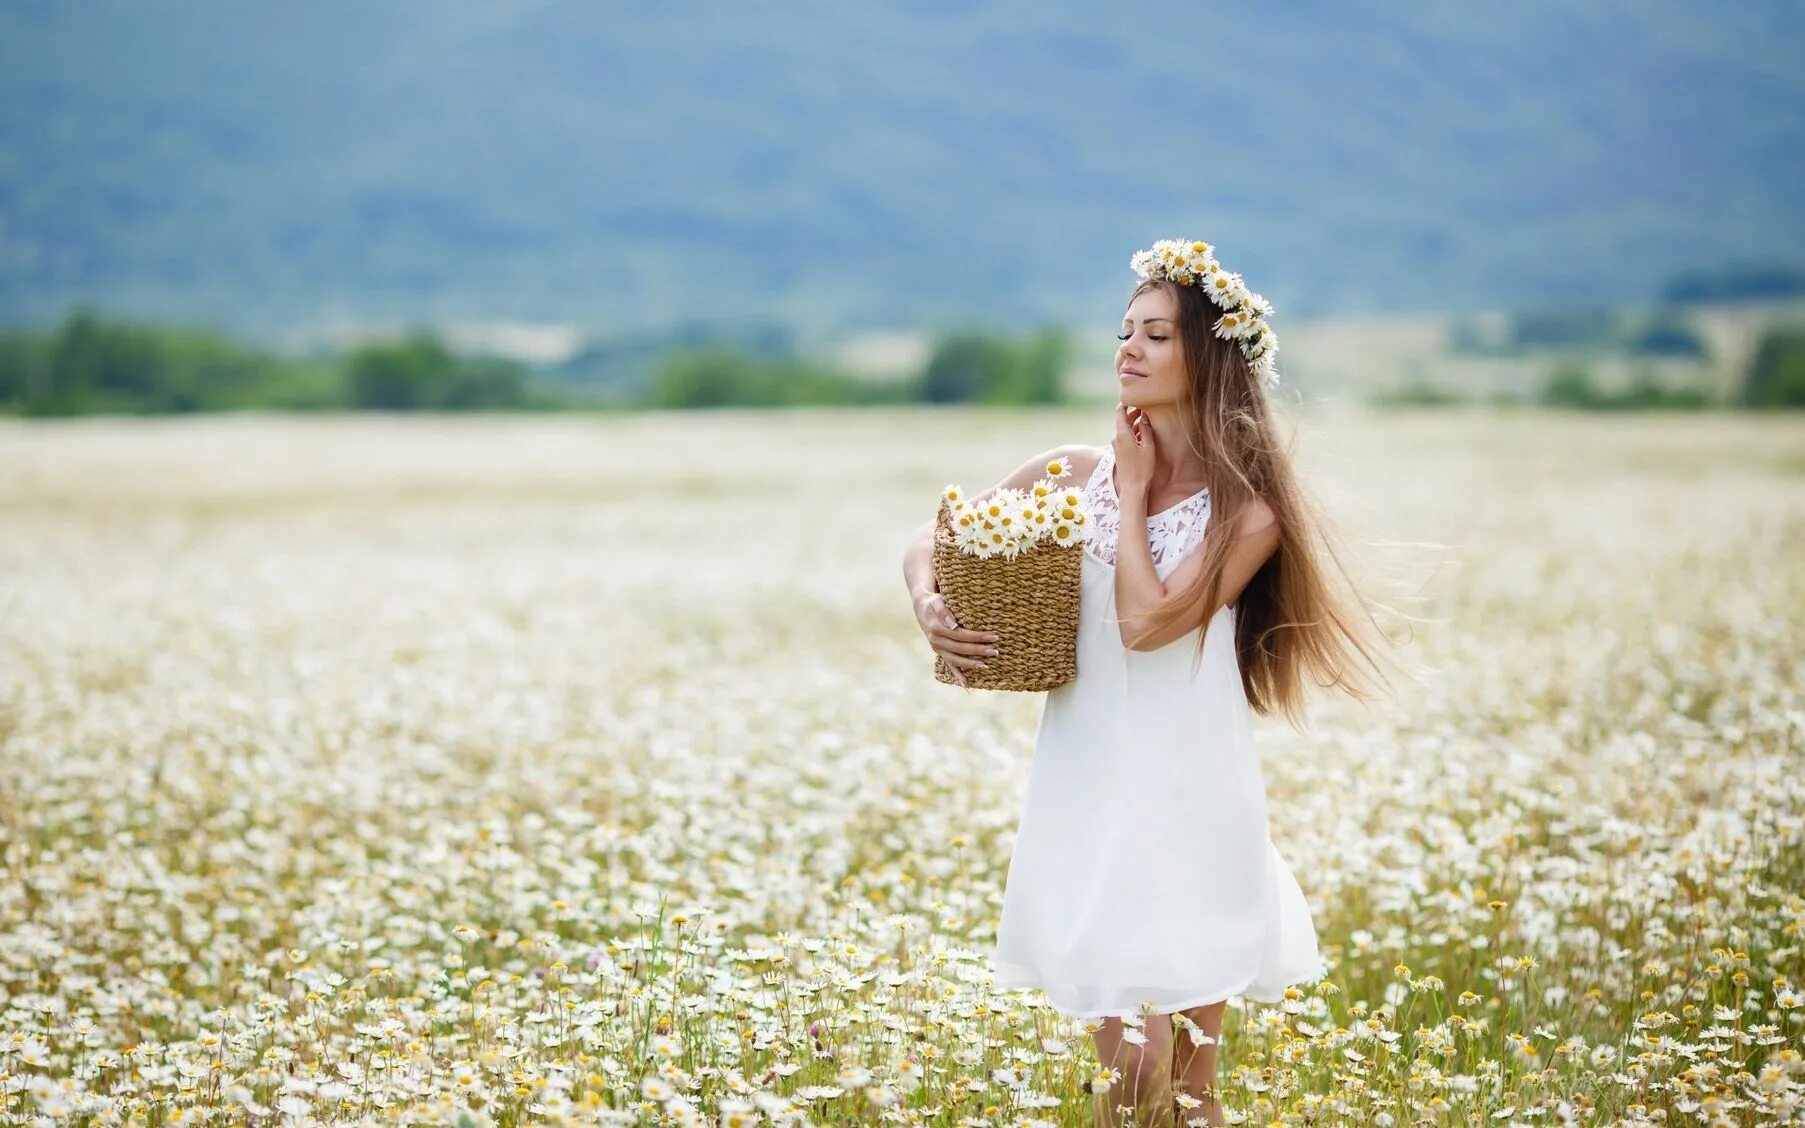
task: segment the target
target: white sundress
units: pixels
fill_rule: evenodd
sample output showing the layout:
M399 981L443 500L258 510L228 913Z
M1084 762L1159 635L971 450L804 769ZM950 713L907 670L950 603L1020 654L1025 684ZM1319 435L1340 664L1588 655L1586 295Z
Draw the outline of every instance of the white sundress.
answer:
M1192 674L1196 629L1151 652L1125 648L1115 618L1114 568L1120 513L1113 473L1114 446L1108 445L1084 489L1097 521L1083 555L1076 677L1046 693L991 964L997 987L1040 989L1053 1009L1083 1019L1171 1012L1239 996L1278 1002L1287 986L1320 978L1325 972L1310 910L1290 869L1269 837L1265 789L1234 644L1235 610L1223 605L1211 620L1200 667ZM1164 581L1202 540L1210 512L1208 488L1147 520L1156 574Z

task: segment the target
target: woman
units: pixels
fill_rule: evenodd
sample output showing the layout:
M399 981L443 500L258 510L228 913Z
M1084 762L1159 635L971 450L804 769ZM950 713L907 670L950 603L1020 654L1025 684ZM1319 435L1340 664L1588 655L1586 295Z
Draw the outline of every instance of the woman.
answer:
M1268 836L1264 781L1250 731L1250 713L1282 714L1301 727L1306 666L1325 684L1370 701L1373 685L1350 668L1356 656L1380 674L1371 642L1383 636L1349 612L1350 598L1332 592L1313 538L1320 533L1276 434L1266 394L1278 384L1269 304L1216 262L1206 242L1163 240L1130 259L1141 280L1130 295L1115 362L1121 392L1111 444L1059 446L1034 457L992 489L1028 487L1064 461L1083 485L1096 520L1084 551L1077 677L1046 694L993 957L999 986L1041 988L1055 1009L1091 1021L1098 1058L1122 1079L1099 1099L1098 1121L1113 1125L1119 1105L1139 1109L1136 1123L1158 1122L1182 1106L1182 1118L1224 1123L1217 1091L1217 1049L1227 1000L1236 994L1276 1002L1289 985L1319 978L1323 971L1311 915L1297 882ZM958 673L997 653L997 635L959 627L934 588L930 521L905 557L905 574L929 645Z

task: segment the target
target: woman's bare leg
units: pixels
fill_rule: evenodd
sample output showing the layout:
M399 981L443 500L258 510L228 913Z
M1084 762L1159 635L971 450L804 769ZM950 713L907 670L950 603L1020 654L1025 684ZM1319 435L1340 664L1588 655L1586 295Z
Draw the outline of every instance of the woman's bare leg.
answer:
M1174 1091L1186 1094L1204 1103L1179 1113L1180 1123L1201 1117L1210 1125L1222 1125L1226 1123L1218 1092L1218 1054L1227 999L1180 1012L1214 1041L1195 1046L1189 1029L1180 1024L1174 1025L1171 1039L1172 1055L1170 1066Z
M1171 1057L1172 1051L1172 1025L1167 1015L1148 1015L1139 1031L1146 1036L1144 1044L1136 1044L1123 1037L1131 1028L1119 1018L1104 1018L1092 1035L1101 1065L1115 1069L1121 1076L1106 1093L1096 1096L1096 1123L1103 1128L1115 1128L1125 1122L1115 1109L1119 1105L1129 1106L1135 1128L1173 1125Z

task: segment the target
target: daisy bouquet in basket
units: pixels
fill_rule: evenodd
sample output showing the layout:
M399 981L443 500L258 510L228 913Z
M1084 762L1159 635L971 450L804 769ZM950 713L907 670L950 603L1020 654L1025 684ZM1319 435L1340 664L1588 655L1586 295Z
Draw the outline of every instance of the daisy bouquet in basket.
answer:
M1071 473L1069 462L1061 457L1046 464L1047 475L1026 489L1002 488L977 501L968 501L958 485L949 485L942 496L932 543L935 583L955 621L963 628L996 633L998 654L989 658L987 668L962 669L966 684L972 688L1033 691L1049 689L1076 677L1077 635L1082 577L1081 551L1095 525L1082 489L1057 482ZM942 657L935 655L935 679L955 685L958 679Z

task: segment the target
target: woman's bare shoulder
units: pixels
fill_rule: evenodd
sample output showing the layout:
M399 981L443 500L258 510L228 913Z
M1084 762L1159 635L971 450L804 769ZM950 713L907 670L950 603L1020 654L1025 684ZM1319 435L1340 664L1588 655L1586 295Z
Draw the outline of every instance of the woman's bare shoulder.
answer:
M1272 537L1276 540L1277 515L1270 504L1256 494L1249 499L1239 518L1237 532L1238 537L1246 537L1265 532L1269 529L1275 530Z
M1105 453L1109 448L1109 444L1099 444L1082 443L1068 445L1066 456L1071 460L1075 477L1080 481L1086 480L1102 459Z
M1059 480L1061 485L1082 484L1088 480L1100 461L1107 446L1088 443L1070 443L1053 448L1043 454L1038 464L1043 477L1046 464L1055 458L1064 459L1069 465L1069 474Z

